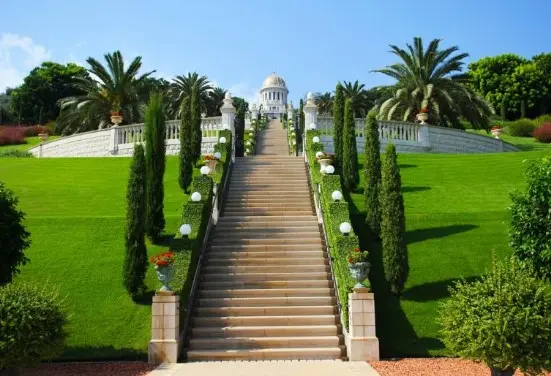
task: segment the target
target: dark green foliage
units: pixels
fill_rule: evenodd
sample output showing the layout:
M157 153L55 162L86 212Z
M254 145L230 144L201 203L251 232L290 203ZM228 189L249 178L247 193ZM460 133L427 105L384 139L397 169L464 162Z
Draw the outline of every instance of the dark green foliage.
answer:
M342 171L343 184L346 189L350 191L354 191L359 182L358 165L357 148L356 144L355 123L353 104L351 99L346 99L345 104L345 111L343 131L343 148Z
M324 147L321 142L315 143L312 141L314 137L320 137L320 132L316 130L308 130L305 136L306 149L309 157L308 160L312 176L312 181L315 183L320 183L322 175L320 172L320 167L316 160L315 156L318 151L324 151Z
M244 104L245 103L241 102L240 106L239 106L234 120L234 124L236 136L235 144L236 152L236 157L243 157L244 155L245 148L244 144L245 140L244 141L245 134L244 136L245 128L245 109Z
M525 100L521 100L520 103L520 117L522 118L526 118L526 102Z
M472 283L460 281L450 291L452 296L441 305L440 318L442 329L443 341L450 350L461 357L485 363L495 372L500 371L520 369L524 374L537 375L551 370L551 359L547 344L551 343L551 292L546 283L533 277L530 272L519 268L514 261L494 262L492 270L479 280Z
M64 329L67 319L63 300L59 296L57 289L53 289L49 286L35 286L23 283L9 284L0 288L0 374L3 369L38 366L41 360L49 360L60 356L64 350L64 345L67 334Z
M401 188L401 178L398 166L396 151L393 144L389 143L386 149L386 153L382 170L381 199L381 231L384 272L386 281L389 283L390 288L393 293L398 295L402 293L406 281L409 273L409 267L407 249L406 243L404 238L405 228L405 222L404 203Z
M339 82L336 87L335 96L333 106L333 131L334 147L335 157L339 166L342 164L343 152L343 137L344 115L344 94L342 85Z
M23 224L26 215L17 208L18 200L11 190L7 189L4 184L0 181L0 286L4 285L12 281L13 277L20 272L19 267L25 265L29 260L24 254L24 250L31 245L30 234L25 228Z
M370 112L366 120L365 143L364 180L364 189L366 218L366 222L373 234L378 236L380 232L380 223L381 219L379 195L380 197L381 171L380 146L378 126L375 113Z
M511 217L509 232L510 244L514 251L514 255L518 259L521 266L533 268L540 276L551 280L551 157L546 157L536 163L532 162L526 170L527 188L525 192L512 194Z
M533 133L536 128L535 121L528 119L519 119L519 120L509 123L508 128L508 132L511 136L522 137L531 137Z
M199 192L201 195L201 200L203 201L208 199L212 193L213 187L213 179L209 176L200 175L194 178L193 181L193 192Z
M0 151L0 158L6 158L10 157L17 158L33 158L34 156L33 154L27 151L13 149L9 149L4 151Z
M197 162L201 155L202 130L201 129L201 111L200 96L199 87L195 84L192 89L190 106L191 106L190 113L192 133L192 157L194 162Z
M179 157L180 161L179 170L179 182L181 189L187 192L192 180L193 166L194 159L193 154L192 124L191 119L190 98L186 97L182 102L180 132L180 148Z
M304 141L305 133L305 120L304 107L304 103L303 99L300 99L299 110L299 115L298 120L299 122L296 128L296 138L297 148L300 148Z
M165 114L163 102L163 98L161 94L152 94L149 104L145 112L145 132L146 146L145 155L146 161L147 183L146 191L147 197L146 232L154 240L158 239L165 227L165 220L163 212L164 188L163 181L165 170L166 156L165 143L166 133Z
M144 149L141 144L136 144L134 150L134 156L131 165L126 197L127 201L126 233L125 238L126 251L123 270L123 277L124 285L128 292L134 297L138 296L144 292L145 285L144 281L147 268L147 251L145 243L145 225L144 220L146 213L146 167Z

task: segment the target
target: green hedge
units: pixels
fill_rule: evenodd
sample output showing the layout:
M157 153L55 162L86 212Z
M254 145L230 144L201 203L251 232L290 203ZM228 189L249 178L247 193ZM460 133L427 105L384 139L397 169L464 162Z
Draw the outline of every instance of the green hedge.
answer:
M343 236L338 228L342 222L352 223L349 211L349 203L345 200L338 202L334 202L331 196L334 191L338 191L343 192L340 175L324 175L320 173L320 167L316 160L315 154L319 151L324 151L323 143L315 143L311 140L316 136L320 137L319 131L315 130L308 130L306 137L306 149L312 182L315 184L320 184L321 190L319 197L323 211L324 222L330 249L330 255L333 259L333 270L335 278L337 282L343 322L348 328L348 295L353 289L355 282L352 278L349 271L347 259L347 255L349 251L359 246L359 240L353 231L347 236Z

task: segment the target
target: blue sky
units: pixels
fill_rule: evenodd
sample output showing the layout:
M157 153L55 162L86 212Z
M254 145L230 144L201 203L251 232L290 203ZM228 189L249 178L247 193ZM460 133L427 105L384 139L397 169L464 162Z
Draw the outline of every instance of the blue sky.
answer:
M469 61L485 56L512 52L528 57L541 52L551 52L548 22L551 6L551 0L506 1L502 0L425 1L393 0L376 1L372 0L229 1L141 0L0 0L0 90L18 84L32 67L45 60L83 63L89 55L100 59L104 53L120 49L127 59L141 54L145 70L157 69L157 75L169 79L175 75L195 71L206 75L217 84L237 95L253 99L265 76L275 71L285 79L290 90L290 97L295 100L309 91L331 91L338 80L359 80L369 87L392 82L382 75L369 72L396 61L387 48L389 44L405 45L415 36L421 36L427 41L433 38L443 38L443 46L458 45L461 50L471 54Z

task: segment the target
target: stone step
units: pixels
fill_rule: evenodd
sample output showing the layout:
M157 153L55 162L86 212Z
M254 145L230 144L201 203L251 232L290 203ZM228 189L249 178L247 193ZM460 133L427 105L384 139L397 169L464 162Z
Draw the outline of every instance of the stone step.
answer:
M286 238L286 237L279 239L280 238L261 239L244 237L236 239L231 239L215 237L211 242L212 246L224 244L225 245L266 245L264 246L273 245L291 245L295 244L306 245L312 244L322 246L322 241L321 237L319 233L307 237L303 237L299 239L295 238Z
M206 289L234 289L238 288L242 289L249 288L255 289L278 288L332 288L332 282L328 280L300 280L296 281L280 280L256 281L245 281L239 280L221 281L215 280L217 281L204 281L200 283L201 288Z
M331 347L337 347L341 345L343 341L343 336L310 336L306 337L243 337L221 338L202 338L190 339L189 348L193 350L208 349L255 349L278 348Z
M279 265L275 266L267 265L261 265L249 266L244 265L226 266L216 266L206 265L204 268L205 273L213 273L217 274L226 273L252 273L256 272L271 273L276 273L284 271L287 272L330 272L329 266L322 264L319 265Z
M237 258L220 258L215 254L211 255L206 259L206 263L210 266L255 266L268 265L272 266L281 265L328 265L329 263L328 259L322 256L316 257L289 258L285 257L278 258L274 257L259 257Z
M309 215L305 216L303 215L297 216L293 216L285 215L283 216L275 216L268 218L254 216L222 217L219 219L219 223L224 222L247 221L258 221L266 223L276 223L280 222L282 223L286 223L290 221L297 222L311 222L313 219L317 221L317 217L314 215Z
M233 204L231 205L244 204L242 205L251 204L259 205L278 204L286 204L284 205L311 203L310 197L304 197L300 198L288 197L289 198L279 197L247 198L240 198L230 197L226 199L225 204L228 205Z
M267 251L247 252L219 251L209 250L204 257L209 260L214 258L219 259L232 259L241 260L262 258L269 262L273 259L283 258L292 259L294 263L295 259L327 258L327 253L321 250L313 251L287 251L279 252Z
M249 191L241 189L236 189L234 190L228 190L228 197L241 197L239 196L263 197L310 197L310 191L298 191L300 192L289 190L283 190L285 189L277 190L272 189L268 190L257 190Z
M240 232L246 231L252 234L268 230L269 231L279 233L287 233L292 234L298 232L308 231L311 232L319 229L318 222L312 219L312 223L306 222L290 222L285 225L281 224L272 224L265 222L256 223L254 222L226 222L222 224L219 222L213 231L224 231L229 232L233 231Z
M276 210L260 208L249 208L251 209L229 210L224 210L223 215L228 216L241 216L245 215L266 216L278 216L287 215L304 215L313 214L313 209L301 209L293 210L289 209L281 210Z
M292 233L287 232L277 231L277 228L272 229L257 230L253 231L249 229L242 230L238 230L216 229L211 236L211 240L220 238L227 239L236 240L244 238L251 239L284 239L300 237L314 238L317 237L321 238L320 232L303 230L301 231L296 231Z
M232 210L242 208L257 208L261 209L263 208L273 210L282 210L290 208L301 209L312 209L312 203L308 200L292 202L288 202L284 200L280 201L272 202L254 202L250 201L246 202L237 202L228 200L225 205L225 210Z
M262 272L252 272L230 273L203 273L201 276L201 281L228 281L235 282L239 281L248 282L273 281L311 281L316 280L327 281L331 280L331 276L329 272L325 271L320 272L268 272L270 273Z
M259 251L278 252L285 251L308 250L321 250L325 248L322 246L317 246L310 244L300 244L290 245L286 244L270 245L255 245L251 244L243 245L216 245L210 244L209 249L215 251L228 251L232 252L245 251Z
M247 337L290 337L327 336L339 335L339 325L308 325L306 326L262 326L258 327L250 326L245 327L241 326L229 327L192 327L192 335L196 335L202 337L218 338Z
M214 290L204 289L199 290L199 298L228 298L251 297L284 297L319 296L332 296L334 293L334 289L326 287L306 287L302 288L271 288L259 289L251 288Z
M210 361L237 360L303 360L320 360L337 359L341 358L344 350L340 347L319 347L309 348L306 347L302 348L276 348L254 349L211 350L187 350L187 359L190 361L212 360Z
M332 296L304 296L300 297L249 297L227 298L201 298L197 299L196 304L199 307L235 307L239 306L246 307L279 306L309 306L332 305L336 304L336 298Z
M310 192L308 184L305 182L299 183L295 183L279 182L281 183L275 182L267 183L262 182L254 183L241 184L237 182L231 182L229 186L230 192L237 191L262 191L279 190L295 192L297 191Z
M285 316L232 316L204 317L192 316L191 321L193 326L217 326L221 325L232 326L280 326L325 325L336 325L339 319L337 315L333 314L329 315L310 315L304 316L300 315L294 316L289 315Z

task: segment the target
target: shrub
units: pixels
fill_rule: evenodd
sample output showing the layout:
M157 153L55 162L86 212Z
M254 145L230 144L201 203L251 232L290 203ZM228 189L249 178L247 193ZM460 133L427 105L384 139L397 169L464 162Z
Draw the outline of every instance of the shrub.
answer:
M25 132L23 127L13 127L0 127L0 146L5 145L11 145L22 144L26 143L25 136Z
M551 371L551 361L548 345L551 341L551 292L544 282L536 279L527 271L519 269L514 262L494 262L491 271L480 280L472 283L460 281L450 290L452 296L441 305L440 318L442 329L443 341L450 350L461 357L485 363L492 369L492 375L512 375L517 367L523 372L532 375L539 374L544 370Z
M201 155L202 132L201 127L201 118L200 95L198 85L194 85L192 89L191 95L190 110L191 127L192 131L191 138L192 136L192 159L195 164L197 162Z
M537 128L534 132L534 136L539 142L546 143L551 143L551 123L546 123Z
M355 125L354 110L352 101L349 97L345 102L345 113L343 129L343 145L342 168L342 179L344 187L348 190L351 191L355 190L359 182L358 167L357 148L356 144Z
M181 112L180 137L179 168L179 182L181 189L187 192L192 180L193 166L193 148L194 146L192 137L193 133L192 128L192 121L191 117L190 100L188 96L182 101Z
M342 131L343 133L344 115L344 94L342 85L339 82L336 87L334 102L333 107L333 129L334 149L337 165L339 165L342 163L343 151L343 138Z
M537 128L538 127L542 125L542 124L551 123L551 114L544 114L546 115L542 115L534 119L533 120Z
M526 170L527 188L524 193L512 193L511 215L509 231L510 245L513 249L514 254L522 266L533 268L540 276L551 279L551 157L545 157L539 162L532 162Z
M144 281L147 268L147 251L145 243L145 224L143 220L146 213L146 170L144 150L141 144L135 145L133 160L132 159L126 197L127 201L126 232L125 238L126 250L123 271L123 276L124 286L134 299L146 290Z
M67 336L64 327L67 321L64 305L56 289L46 286L41 287L18 283L0 287L0 339L0 370L20 367L37 366L41 360L47 360L57 357L63 352L65 340Z
M27 151L26 151L10 149L4 151L0 150L0 158L8 157L19 158L31 158L35 156L31 153Z
M408 256L406 243L404 238L405 228L405 218L403 197L401 191L401 177L399 171L397 160L396 150L393 144L390 142L387 146L382 171L381 198L381 232L384 272L386 281L389 283L390 289L395 295L400 295L402 292L409 273Z
M380 232L380 224L381 218L379 196L381 180L381 170L380 145L378 127L375 113L369 112L366 122L365 142L364 183L364 190L366 217L366 222L373 234L378 236Z
M0 286L11 282L14 276L19 273L19 267L24 265L30 260L24 255L24 251L31 245L30 234L25 228L23 224L26 215L17 208L18 200L11 190L7 189L1 181L0 183Z
M154 94L150 97L150 101L145 113L145 130L146 148L145 153L147 180L146 192L147 196L146 230L151 239L158 240L165 227L165 220L163 211L164 189L163 180L165 171L166 157L165 140L166 134L165 114L162 95L158 94Z
M527 119L519 119L519 120L509 123L508 128L508 132L511 136L522 137L531 137L536 127L534 121Z
M49 129L44 126L37 125L35 126L29 126L23 127L25 137L35 137L42 133L46 133L50 134L52 133Z

